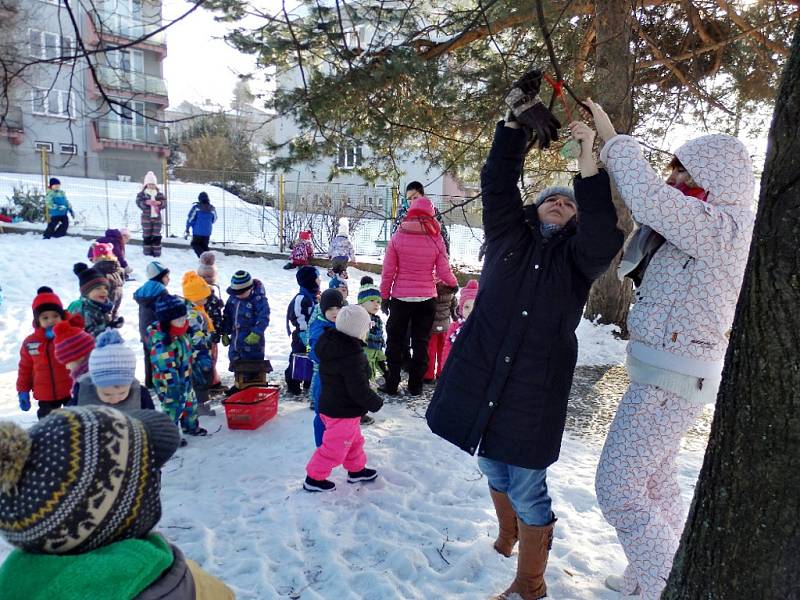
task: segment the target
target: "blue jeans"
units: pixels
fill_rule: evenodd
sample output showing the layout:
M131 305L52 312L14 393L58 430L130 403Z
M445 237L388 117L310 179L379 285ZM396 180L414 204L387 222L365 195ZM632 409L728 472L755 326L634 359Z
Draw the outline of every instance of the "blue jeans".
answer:
M540 470L529 469L511 465L487 458L479 457L478 462L479 469L486 475L490 487L497 492L507 494L512 505L517 515L527 526L544 526L552 522L554 516L551 510L551 499L548 494L546 482L546 469Z

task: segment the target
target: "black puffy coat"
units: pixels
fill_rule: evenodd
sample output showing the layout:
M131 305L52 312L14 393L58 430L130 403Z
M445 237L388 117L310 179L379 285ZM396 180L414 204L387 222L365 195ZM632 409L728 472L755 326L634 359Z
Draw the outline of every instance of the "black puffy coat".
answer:
M481 175L486 256L474 309L454 344L426 415L431 431L470 453L525 468L544 469L557 460L566 418L567 402L577 358L576 330L593 280L604 272L621 247L623 240L612 201L608 175L603 171L589 179L575 178L574 185L579 214L579 225L571 224L547 240L542 236L535 208L524 209L517 185L528 140L522 130L506 128L501 121L496 130L493 145Z
M314 350L320 362L321 394L319 404L319 414L334 418L349 418L360 417L369 412L377 412L382 406L382 400L369 385L370 371L364 348L364 343L333 328L328 328L314 345Z

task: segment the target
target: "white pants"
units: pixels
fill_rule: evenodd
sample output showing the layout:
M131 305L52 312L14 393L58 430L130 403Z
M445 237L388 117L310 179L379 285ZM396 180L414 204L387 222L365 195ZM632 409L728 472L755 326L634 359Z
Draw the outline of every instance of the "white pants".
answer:
M625 573L625 594L640 593L643 600L658 600L665 586L685 522L685 514L678 485L676 460L681 441L704 407L658 387L631 383L619 406L604 446L596 475L596 491L599 504L605 518L615 528L629 563Z

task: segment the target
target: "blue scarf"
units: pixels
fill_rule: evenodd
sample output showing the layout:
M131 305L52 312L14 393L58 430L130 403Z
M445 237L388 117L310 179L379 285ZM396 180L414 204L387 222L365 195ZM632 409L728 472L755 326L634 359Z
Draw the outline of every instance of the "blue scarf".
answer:
M540 231L542 235L546 240L552 237L562 229L563 229L563 226L557 224L549 223L540 223Z

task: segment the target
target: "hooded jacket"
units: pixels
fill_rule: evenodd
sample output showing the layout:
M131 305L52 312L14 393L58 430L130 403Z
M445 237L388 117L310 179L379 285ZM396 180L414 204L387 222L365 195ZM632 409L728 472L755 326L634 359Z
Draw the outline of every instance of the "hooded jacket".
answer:
M215 208L209 203L201 203L199 202L194 204L190 210L187 220L186 231L191 228L194 236L200 236L211 237L213 226L217 219L217 214Z
M320 361L321 394L319 404L319 414L334 418L353 418L362 416L368 412L377 412L382 406L382 400L369 386L370 370L362 341L331 328L324 332L315 345L315 351Z
M147 327L156 320L155 309L155 304L158 298L163 294L167 293L167 288L160 282L149 280L134 293L134 298L139 306L139 328L141 343L145 343L148 338Z
M755 186L751 162L745 147L737 138L716 134L703 136L684 144L674 153L698 185L709 193L706 201L687 196L666 184L644 158L639 143L629 136L618 135L607 142L601 153L601 159L635 220L662 235L666 240L650 261L628 318L630 337L628 351L632 356L649 365L700 378L716 379L720 376L728 343L728 334L742 283L750 245L754 220L753 203Z
M230 295L224 307L222 333L229 335L231 340L229 351L229 357L231 361L239 359L252 360L258 360L263 359L265 347L264 335L270 320L270 309L263 284L260 280L254 279L251 293L247 298L241 299L234 295ZM246 344L244 340L251 332L259 335L261 340L256 344Z
M329 258L342 257L347 257L350 262L355 260L354 248L348 236L339 234L332 239L329 249Z
M68 399L71 395L72 383L68 370L55 358L55 340L47 337L45 330L36 323L32 334L25 338L20 349L20 357L16 387L17 392L33 392L33 396L38 401L43 402Z

